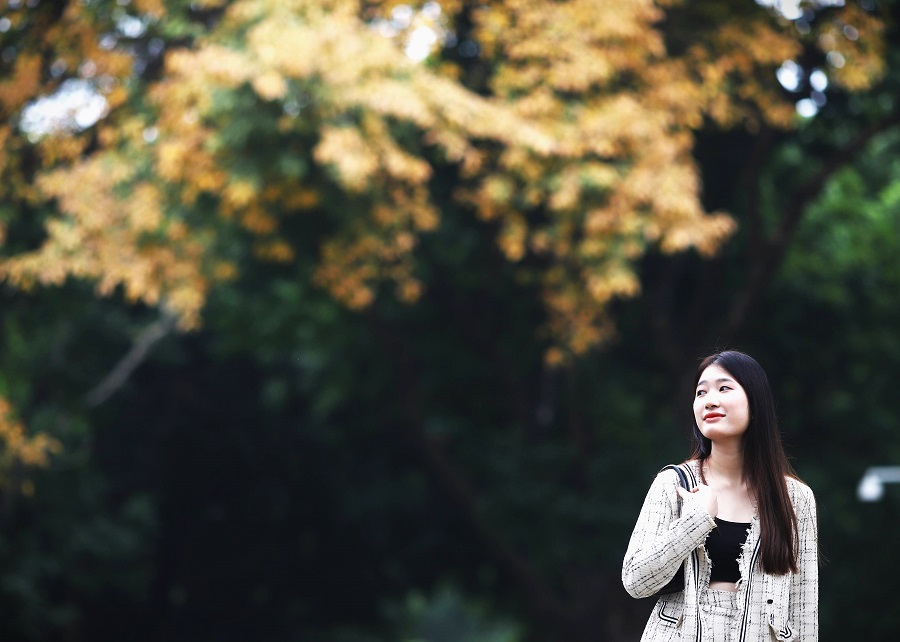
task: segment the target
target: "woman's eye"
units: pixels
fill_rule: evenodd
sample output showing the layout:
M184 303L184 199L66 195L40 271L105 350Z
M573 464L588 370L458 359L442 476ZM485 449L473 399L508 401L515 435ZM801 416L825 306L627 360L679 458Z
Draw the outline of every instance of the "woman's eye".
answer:
M722 386L720 389L720 391L730 390L732 389L728 386Z
M704 390L698 390L696 393L696 395L697 397L701 396L706 393L705 392Z

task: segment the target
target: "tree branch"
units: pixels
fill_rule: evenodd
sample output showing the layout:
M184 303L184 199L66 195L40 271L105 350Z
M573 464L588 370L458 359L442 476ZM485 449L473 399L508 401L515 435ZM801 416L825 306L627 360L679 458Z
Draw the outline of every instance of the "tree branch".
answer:
M533 397L515 372L514 366L499 347L499 342L485 328L483 320L467 299L456 295L449 276L438 266L434 266L434 282L429 294L443 307L448 310L455 324L462 330L464 338L473 344L479 354L490 360L494 372L498 374L505 393L504 397L509 411L529 432L539 423L538 411L532 408L530 403Z
M529 562L499 537L478 514L477 505L478 496L473 486L436 441L424 431L425 415L419 398L416 393L418 377L411 358L402 340L393 334L373 313L370 317L370 328L394 357L398 379L397 387L408 392L402 398L407 419L403 429L408 438L417 448L424 464L444 494L458 510L490 556L504 572L511 576L523 589L528 602L534 611L544 617L563 612L563 604L554 592L538 574Z
M162 317L142 330L131 348L102 381L85 396L85 403L90 407L97 407L106 401L122 387L135 369L142 364L153 345L173 331L177 323L175 315L167 311L163 311Z
M732 302L721 335L723 342L727 344L737 335L783 262L790 244L808 205L819 195L833 174L850 162L876 135L900 123L900 114L894 114L869 126L844 148L835 153L812 179L793 193L787 204L784 215L774 233L761 250L761 257L752 263L745 285Z
M659 356L671 372L677 372L681 364L685 347L681 338L674 328L676 313L676 302L675 297L679 279L684 275L686 258L683 253L659 259L665 262L663 269L653 270L659 276L646 288L646 299L649 309L648 321L652 336L656 342Z
M746 195L746 202L748 245L749 256L754 256L763 249L765 239L760 200L760 184L759 177L763 166L775 141L774 129L764 125L762 131L756 140L750 155L741 171L740 178L740 184Z

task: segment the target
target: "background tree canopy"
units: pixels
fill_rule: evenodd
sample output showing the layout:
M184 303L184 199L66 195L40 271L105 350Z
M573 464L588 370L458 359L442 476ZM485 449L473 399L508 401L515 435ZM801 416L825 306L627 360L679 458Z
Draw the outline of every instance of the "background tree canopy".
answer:
M7 0L0 21L0 603L0 635L9 640L260 640L481 642L637 640L650 604L631 600L620 586L621 559L641 501L655 470L685 456L690 376L697 358L723 345L745 349L761 360L776 389L786 442L820 504L823 639L892 639L898 631L887 596L900 559L883 541L900 521L895 493L876 506L857 503L854 487L866 466L900 461L900 401L892 393L899 364L900 186L896 3L840 2L586 0L413 3L313 0Z

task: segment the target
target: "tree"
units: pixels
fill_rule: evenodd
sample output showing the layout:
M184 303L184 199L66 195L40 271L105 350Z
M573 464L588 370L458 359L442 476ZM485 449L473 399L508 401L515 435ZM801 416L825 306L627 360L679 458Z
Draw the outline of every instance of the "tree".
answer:
M182 4L139 3L127 14L100 3L88 14L73 4L50 29L17 13L12 32L22 39L4 104L12 115L43 89L33 51L55 47L67 25L78 25L83 61L60 64L110 85L111 114L98 124L95 150L76 161L81 137L62 132L42 143L44 170L36 182L42 198L57 200L62 216L46 221L47 240L37 249L8 256L1 273L18 285L59 283L69 275L94 280L101 295L121 285L129 299L170 308L185 328L196 327L208 289L241 267L225 230L251 235L256 257L290 262L299 249L280 229L285 216L306 211L327 221L316 281L353 309L369 306L379 283L394 282L401 300L416 301L424 287L414 268L414 249L421 236L440 224L442 213L431 193L435 165L442 163L458 168L455 194L482 220L494 222L503 254L539 282L552 347L547 358L558 363L566 352L581 354L610 336L609 301L640 290L633 263L651 246L669 253L694 248L710 256L735 227L725 214L707 215L700 203L700 180L692 155L694 132L708 120L723 126L790 126L792 110L770 70L802 50L791 23L744 4L658 7L642 1L599 4L594 0L574 0L545 7L514 2L475 9L463 4L400 10L396 3L310 2L272 3L249 0L227 4L206 2L188 48L171 43L158 77L128 78L122 52L104 54L96 36L106 26L125 32L137 20L149 37L186 31ZM835 81L853 89L865 88L880 72L880 22L853 4L828 19L823 14L807 38L849 61L835 72ZM437 39L455 36L481 51L475 63L432 56L421 64L403 53L424 32ZM865 38L837 37L836 25L851 21ZM10 131L9 151L24 143Z

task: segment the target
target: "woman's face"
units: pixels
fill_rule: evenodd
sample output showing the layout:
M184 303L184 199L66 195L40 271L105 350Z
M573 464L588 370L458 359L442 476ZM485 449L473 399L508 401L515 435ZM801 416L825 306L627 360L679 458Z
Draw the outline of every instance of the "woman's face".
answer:
M717 365L711 365L702 372L696 388L693 409L696 423L703 435L714 442L741 438L746 431L749 424L749 402L745 391L729 373Z

